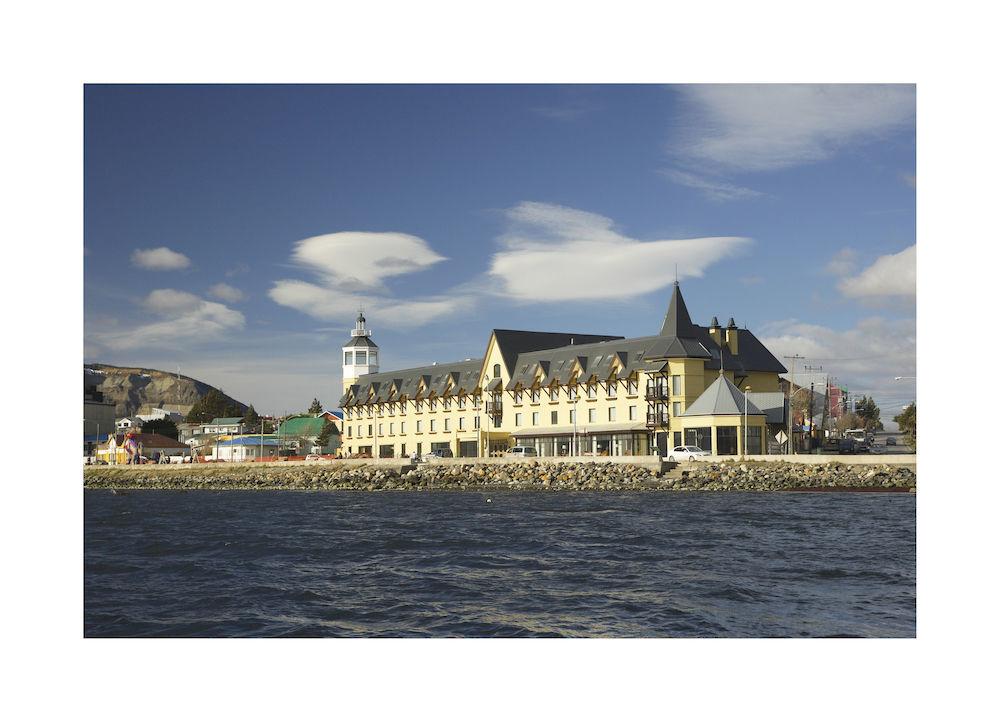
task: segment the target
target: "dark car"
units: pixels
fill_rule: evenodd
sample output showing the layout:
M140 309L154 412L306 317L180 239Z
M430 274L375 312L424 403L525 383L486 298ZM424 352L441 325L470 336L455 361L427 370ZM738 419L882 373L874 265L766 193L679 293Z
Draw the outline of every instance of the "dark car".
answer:
M886 441L886 446L890 445L894 446L898 443L894 437L888 437Z
M844 439L840 439L838 443L838 452L841 454L854 454L856 451L856 440L849 438Z

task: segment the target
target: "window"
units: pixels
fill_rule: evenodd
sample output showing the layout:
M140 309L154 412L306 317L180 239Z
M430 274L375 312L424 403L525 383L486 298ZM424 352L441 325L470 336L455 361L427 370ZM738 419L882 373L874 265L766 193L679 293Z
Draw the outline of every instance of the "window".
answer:
M672 415L675 417L680 416L681 412L681 402L672 402Z
M538 403L540 399L540 394L539 389L536 388L531 390L531 403Z
M451 403L450 399L444 399L443 402L443 409L447 411L451 409Z
M553 387L550 391L550 401L559 401L559 391L557 387Z
M430 422L430 431L435 433L436 429L436 419L431 419Z
M493 378L498 380L501 376L501 364L494 364L493 369Z
M400 425L400 434L405 434L406 432L406 422L401 422Z
M515 426L519 426L518 427L522 425L522 414L520 413L516 413L515 416Z
M466 424L465 417L459 417L458 421L459 429L460 430L465 430L466 426Z
M533 412L532 415L532 423L533 425L537 425L539 424L539 420L540 414L539 412Z
M466 401L464 397L460 397L458 400L458 408L461 409L465 409L466 405Z
M681 376L677 375L673 375L671 379L672 387L672 394L677 395L681 395Z
M367 353L364 351L356 351L355 354L356 364L363 365L367 363Z
M444 430L449 432L450 428L450 418L445 418L444 421Z
M416 423L416 432L418 433L422 433L422 422L423 421L419 420Z
M349 426L347 428L347 434L348 438L351 438L352 434L352 428L353 427Z
M345 419L350 420L351 418L351 410L348 408L349 409L345 409Z
M630 378L627 383L627 393L630 395L637 395L638 391L638 380L636 379Z
M551 413L551 424L555 425L556 424L558 423L558 411L553 410Z
M608 410L608 420L611 422L616 421L616 408L611 406Z
M417 413L421 413L423 410L423 401L418 399L415 403L415 409Z
M344 356L344 364L347 365L351 365L352 363L352 352L350 351L345 351Z
M613 398L617 396L617 380L611 380L608 384L608 396Z
M389 434L392 435L395 433L395 424L390 422L389 427Z
M429 410L431 411L435 411L437 406L437 400L436 398L432 398L429 402Z
M587 386L587 392L588 398L593 399L597 397L597 386L592 384Z
M368 436L372 436L373 432L373 426L372 424L368 424Z
M384 424L380 423L378 425L378 433L379 435L383 435L383 425Z
M588 410L588 421L592 423L597 421L596 420L596 408L592 408Z
M474 417L474 429L478 430L480 427L480 418L481 417L478 416Z
M515 391L514 396L514 404L519 405L522 403L523 393L521 389Z
M377 352L375 351L370 351L369 354L369 362L372 366L377 364Z
M637 410L637 406L631 405L629 408L629 420L638 420Z

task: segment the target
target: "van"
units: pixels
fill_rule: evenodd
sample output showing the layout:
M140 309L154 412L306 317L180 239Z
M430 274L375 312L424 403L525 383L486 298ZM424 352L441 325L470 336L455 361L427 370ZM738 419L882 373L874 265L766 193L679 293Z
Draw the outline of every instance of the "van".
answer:
M508 450L505 455L507 457L537 457L538 455L535 447L525 446L515 446Z

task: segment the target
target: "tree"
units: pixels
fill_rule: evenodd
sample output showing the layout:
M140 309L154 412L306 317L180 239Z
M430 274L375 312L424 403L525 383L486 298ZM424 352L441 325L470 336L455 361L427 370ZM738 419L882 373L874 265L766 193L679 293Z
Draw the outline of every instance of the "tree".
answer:
M176 440L178 439L178 429L175 422L168 418L161 418L148 421L142 424L142 433L153 433L160 434L169 438Z
M838 418L836 425L836 429L841 432L844 432L850 429L862 428L863 421L858 415L851 413L847 413Z
M334 431L336 431L336 425L328 419L325 419L320 432L316 439L316 445L323 447L327 446Z
M323 408L321 402L316 398L314 398L311 405L308 410L308 413L314 416L323 412Z
M238 405L226 397L220 389L213 389L197 401L184 419L189 423L206 423L215 418L226 417L235 417L242 416L243 412Z
M899 425L900 431L906 435L908 444L915 452L916 448L916 405L915 402L908 406L899 414L892 419Z
M883 429L883 424L879 419L880 411L879 407L875 404L874 400L866 396L862 396L855 404L855 413L862 419L863 428L870 431Z
M246 433L260 433L262 420L255 410L252 404L251 404L244 417L244 425Z

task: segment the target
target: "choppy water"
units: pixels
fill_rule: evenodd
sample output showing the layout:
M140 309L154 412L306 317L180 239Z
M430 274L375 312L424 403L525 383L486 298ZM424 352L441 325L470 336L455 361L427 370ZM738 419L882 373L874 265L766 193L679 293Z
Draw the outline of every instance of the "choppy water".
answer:
M915 494L505 492L135 491L117 497L108 491L85 490L84 627L85 636L252 637L449 637L565 636L570 637L762 637L839 636L913 637L916 630Z

